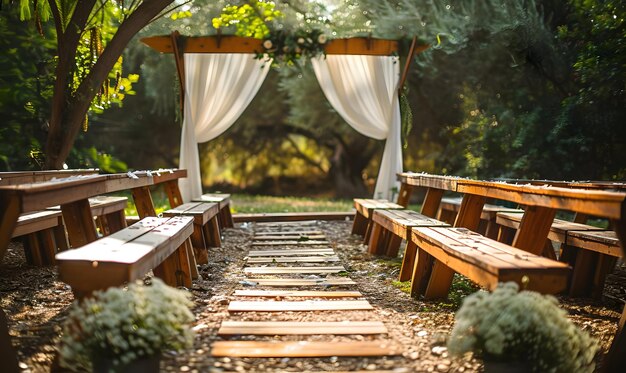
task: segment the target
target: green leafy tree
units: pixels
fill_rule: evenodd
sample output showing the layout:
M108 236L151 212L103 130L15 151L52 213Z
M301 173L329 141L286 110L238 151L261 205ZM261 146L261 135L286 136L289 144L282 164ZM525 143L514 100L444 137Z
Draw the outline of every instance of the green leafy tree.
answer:
M142 28L160 14L173 0L132 1L62 0L36 1L20 0L18 5L23 19L34 16L36 23L52 20L55 28L57 56L55 70L55 82L53 86L48 134L45 148L47 168L61 168L70 151L81 128L85 127L87 115L90 108L101 109L113 101L121 99L125 89L129 89L133 78L123 81L115 68L126 45ZM114 80L110 74L114 71ZM4 0L5 4L13 1Z

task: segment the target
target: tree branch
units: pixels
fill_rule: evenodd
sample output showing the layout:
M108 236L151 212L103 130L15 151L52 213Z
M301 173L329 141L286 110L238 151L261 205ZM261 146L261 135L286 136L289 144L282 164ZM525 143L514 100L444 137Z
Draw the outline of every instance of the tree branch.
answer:
M301 151L298 146L295 142L290 136L286 136L286 140L290 143L296 152L296 156L304 161L308 164L318 169L323 173L327 173L327 170L324 170L320 163L312 159Z

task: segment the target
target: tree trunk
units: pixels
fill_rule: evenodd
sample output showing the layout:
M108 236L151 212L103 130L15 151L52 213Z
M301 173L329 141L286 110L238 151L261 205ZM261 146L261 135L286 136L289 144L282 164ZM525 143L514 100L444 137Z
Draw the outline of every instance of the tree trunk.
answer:
M56 37L59 41L59 64L57 68L57 80L52 100L53 104L48 137L46 147L46 169L61 169L73 146L75 139L88 112L91 103L99 89L128 43L139 31L170 4L174 0L153 0L143 2L119 27L117 31L74 94L67 98L70 89L68 79L69 74L75 67L76 44L64 43L62 38ZM66 33L74 28L69 24ZM71 58L64 57L68 52ZM80 31L84 32L84 27L80 27Z
M335 148L334 153L331 159L331 167L329 171L329 176L332 180L334 184L336 197L342 198L371 197L371 193L365 183L362 176L364 170L371 159L374 152L367 147L367 141L360 141L349 148L346 144L339 142ZM357 151L349 151L353 149Z

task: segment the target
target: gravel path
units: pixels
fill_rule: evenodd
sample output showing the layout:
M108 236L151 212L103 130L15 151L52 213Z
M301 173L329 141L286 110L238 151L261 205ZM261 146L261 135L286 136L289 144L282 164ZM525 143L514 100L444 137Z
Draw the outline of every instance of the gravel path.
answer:
M481 362L470 357L456 358L449 357L444 343L454 321L454 312L458 306L460 298L473 290L472 286L462 279L455 280L451 300L440 302L426 302L412 299L394 283L399 269L400 260L384 260L373 258L366 254L359 237L349 235L351 222L316 222L316 228L324 232L348 273L357 284L337 289L359 290L374 307L372 311L330 311L270 313L252 312L228 314L227 308L230 301L243 299L232 295L236 289L256 289L239 283L243 278L243 267L255 224L241 224L237 228L226 230L223 247L212 250L209 264L200 266L201 280L195 281L191 290L194 296L196 321L194 328L197 334L194 349L177 354L166 353L161 364L162 370L176 372L236 371L241 372L265 371L269 372L298 371L341 371L448 372L465 372L482 371ZM357 336L314 336L246 337L246 339L266 340L356 341L386 339L402 345L403 352L400 356L374 358L273 358L269 359L237 358L213 358L209 356L212 341L223 340L215 334L223 320L240 321L335 321L344 320L381 320L389 330L389 335ZM20 357L20 366L24 371L46 372L51 370L62 323L67 314L67 308L73 299L70 289L56 279L54 268L36 268L25 265L20 243L11 245L0 268L0 304L9 318L9 328ZM626 294L626 275L621 267L608 281L606 295L603 301L560 299L575 323L599 338L604 354L611 342Z

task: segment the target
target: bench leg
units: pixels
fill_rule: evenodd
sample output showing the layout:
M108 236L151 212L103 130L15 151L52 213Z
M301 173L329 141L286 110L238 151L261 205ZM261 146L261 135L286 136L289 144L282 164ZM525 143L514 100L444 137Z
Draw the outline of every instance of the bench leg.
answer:
M386 252L385 254L386 256L395 258L398 254L399 249L402 242L402 237L396 235L391 232L389 232L389 238L386 247Z
M594 252L582 249L578 249L571 277L569 296L576 297L588 296L590 293L594 275L593 273L596 265L597 258Z
M421 250L416 246L417 253L412 270L411 285L411 297L417 297L424 294L429 280L433 264L434 258L423 250Z
M412 192L413 187L407 184L403 183L402 182L400 189L397 201L397 205L398 204L406 208L408 206L409 202Z
M547 239L546 241L541 255L548 258L553 260L557 260L556 254L551 240Z
M504 226L500 226L497 238L497 241L503 243L510 245L511 245L515 236L516 230L509 227Z
M203 232L203 227L199 225L194 224L194 229L192 234L191 239L193 250L197 263L202 264L208 264L208 255L207 246Z
M68 250L69 246L65 229L65 225L64 225L62 217L59 217L59 224L55 227L53 228L54 232L55 241L58 248L58 251L63 251Z
M455 272L440 261L435 259L427 287L424 294L424 299L434 299L447 298Z
M137 211L139 218L142 219L149 216L157 216L154 206L149 187L145 186L143 187L138 187L131 190L132 195Z
M0 308L0 359L3 363L3 369L6 369L6 373L15 373L19 372L18 365L17 355L15 350L12 345L10 336L8 328L8 321L4 311Z
M194 253L193 246L191 242L191 239L187 239L184 244L186 252L187 250L187 255L189 259L189 264L191 272L191 276L192 280L195 280L200 278L199 271L198 271L196 259Z
M54 233L53 229L47 229L39 232L43 245L42 246L43 259L44 265L53 265L56 263L55 256L57 252L57 246L54 237Z
M182 197L178 184L178 180L171 180L164 183L164 188L168 197L169 202L172 209L180 205L184 203Z
M443 195L443 189L428 188L422 205L421 212L424 215L432 218L436 217Z
M597 262L591 294L591 297L595 299L601 299L607 275L613 272L614 269L617 262L617 257L612 256L604 254L598 253L599 257Z
M368 244L368 253L375 255L380 251L379 248L383 246L384 236L382 226L376 223L372 222L373 227Z
M487 225L485 235L488 238L495 240L497 240L499 229L498 225L494 219L487 222Z
M355 215L354 222L353 220L352 234L363 235L365 235L368 221L366 217L357 211Z
M34 266L43 266L43 260L41 256L41 252L38 238L36 232L25 236L23 241L24 251L27 263Z
M223 219L223 224L224 228L234 228L234 220L231 212L230 205L228 202L221 210L220 214L222 215Z
M108 228L108 235L119 231L127 227L124 211L120 209L120 211L113 212L109 214L104 215L105 220Z
M411 280L415 260L417 252L417 246L409 239L406 245L401 268L399 276L399 281L403 282Z
M175 254L177 255L178 263L179 267L177 273L177 282L181 285L187 288L191 288L192 284L192 278L193 276L191 268L191 262L187 244L188 240L187 240L176 250Z
M219 226L216 215L210 219L206 226L207 228L208 238L207 243L212 247L221 247L221 238Z
M191 287L191 272L185 244L183 244L173 253L169 256L153 270L154 274L163 280L167 285L175 287L180 286Z
M97 240L98 236L93 218L91 214L91 209L87 199L83 199L72 203L61 206L63 217L68 233L70 243L73 248L77 248Z

